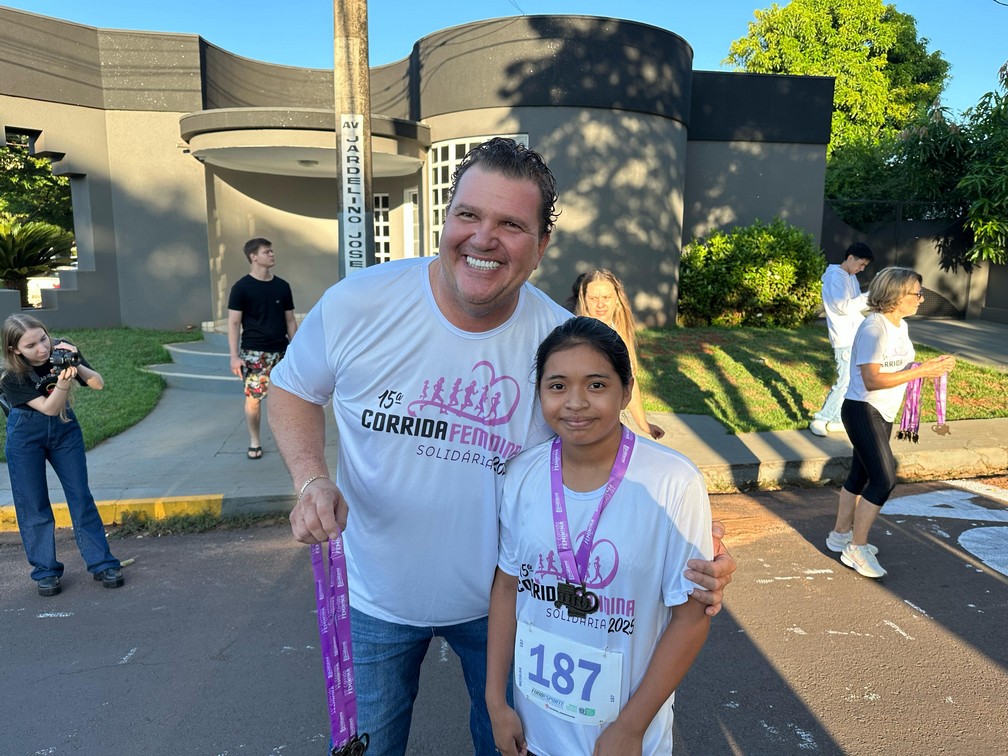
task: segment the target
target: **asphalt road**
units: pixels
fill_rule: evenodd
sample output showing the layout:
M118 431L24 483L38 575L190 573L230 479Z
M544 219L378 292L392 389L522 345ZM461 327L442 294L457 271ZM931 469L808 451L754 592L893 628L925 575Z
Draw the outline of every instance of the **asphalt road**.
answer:
M675 756L717 756L721 754L1004 754L1008 721L1008 577L1008 496L990 498L941 483L899 487L872 534L890 576L873 582L846 568L822 544L835 512L835 494L828 490L797 490L766 494L713 497L714 511L729 527L729 544L740 565L723 612L715 619L706 647L678 693ZM69 531L60 531L59 551L67 567L62 595L45 600L34 591L17 534L0 534L0 643L5 648L0 673L0 754L25 754L171 754L320 756L325 751L327 722L307 550L293 542L285 525L205 534L112 541L119 558L135 557L123 589L105 590L86 574ZM468 754L466 694L456 659L436 638L426 659L409 754Z

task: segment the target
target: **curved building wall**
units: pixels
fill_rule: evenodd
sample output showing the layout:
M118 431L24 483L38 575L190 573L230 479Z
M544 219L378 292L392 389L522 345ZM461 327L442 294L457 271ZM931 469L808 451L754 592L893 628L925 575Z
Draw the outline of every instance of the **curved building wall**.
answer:
M679 253L685 237L715 227L779 214L819 235L823 173L833 81L803 77L752 77L691 71L692 49L673 32L633 22L584 16L521 16L478 22L436 32L417 41L405 59L371 70L371 113L430 128L429 135L392 134L389 164L422 163L427 144L505 133L527 134L530 146L546 156L559 181L562 215L535 281L555 297L564 298L576 273L601 265L622 276L643 322L659 325L674 319ZM229 285L247 270L240 246L251 236L266 235L278 248L280 274L292 283L299 312L308 308L334 278L336 179L273 175L264 166L201 165L180 140L180 122L186 114L221 114L220 148L229 149L226 108L254 122L257 109L290 110L292 121L271 124L272 129L297 129L296 111L333 110L333 72L280 66L235 56L193 35L104 31L0 7L0 125L41 133L40 150L64 157L55 168L72 176L77 232L83 243L78 291L60 290L52 319L90 312L104 324L180 327L223 317ZM415 185L423 224L429 224L427 167L414 172L393 170L375 179L374 191L389 194L393 256L403 255L410 211L406 194ZM430 254L430 229L422 229L419 251Z

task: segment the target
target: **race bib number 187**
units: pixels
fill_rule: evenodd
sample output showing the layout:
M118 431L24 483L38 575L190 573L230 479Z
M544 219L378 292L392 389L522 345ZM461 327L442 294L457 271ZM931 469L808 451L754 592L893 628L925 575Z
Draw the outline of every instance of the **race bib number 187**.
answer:
M532 703L567 721L588 725L600 725L615 719L619 712L621 698L622 654L589 646L556 636L521 621L517 629L515 645L515 683L522 694Z

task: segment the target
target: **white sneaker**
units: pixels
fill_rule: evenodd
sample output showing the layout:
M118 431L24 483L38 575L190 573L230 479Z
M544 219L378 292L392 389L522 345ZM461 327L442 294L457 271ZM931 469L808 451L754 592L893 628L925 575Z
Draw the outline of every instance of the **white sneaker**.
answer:
M824 437L829 433L826 421L814 420L809 423L809 430L815 435Z
M847 566L855 570L863 576L870 578L879 578L887 574L886 570L882 568L874 554L865 546L856 546L849 543L840 556L840 560Z
M827 432L834 433L846 432L846 429L842 422L827 422L825 425Z
M852 530L845 533L840 533L831 530L826 540L826 545L829 550L836 553L843 552L847 545L851 543L852 537ZM874 554L878 554L878 548L870 543L866 547Z

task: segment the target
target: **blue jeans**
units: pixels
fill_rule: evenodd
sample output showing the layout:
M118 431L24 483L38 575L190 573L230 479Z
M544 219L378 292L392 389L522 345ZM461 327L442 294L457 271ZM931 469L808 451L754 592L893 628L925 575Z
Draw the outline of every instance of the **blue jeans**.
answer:
M430 642L436 636L443 637L459 657L470 699L470 728L477 756L493 756L495 749L491 726L485 704L487 624L486 618L455 625L432 627L417 627L386 622L351 608L351 626L358 712L359 731L369 735L368 756L402 756L406 750L414 703L419 687L420 668Z
M815 420L832 423L841 423L841 409L848 388L850 376L851 347L833 349L837 366L837 377L824 402L822 409L813 416Z
M96 573L111 567L118 568L121 564L111 553L99 513L89 488L83 439L79 424L69 409L69 422L31 410L14 407L7 419L5 452L20 535L29 562L33 568L31 576L35 581L51 576L62 576L65 567L56 558L55 526L46 477L46 461L51 464L59 479L66 497L77 545L89 572Z

